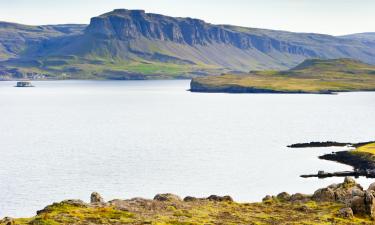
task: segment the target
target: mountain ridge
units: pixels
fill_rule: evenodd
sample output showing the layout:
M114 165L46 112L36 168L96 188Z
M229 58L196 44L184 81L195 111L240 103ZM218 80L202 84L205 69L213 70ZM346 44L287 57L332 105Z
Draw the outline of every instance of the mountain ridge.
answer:
M132 79L133 75L147 79L189 77L223 73L233 71L246 72L252 70L280 70L292 68L307 58L353 58L369 63L375 64L375 44L366 40L348 37L337 37L323 34L301 33L254 28L249 28L230 25L219 25L211 24L199 19L166 16L153 13L147 13L143 10L116 9L112 11L92 18L89 25L52 25L16 27L6 31L12 35L2 35L0 22L0 61L0 77L15 77L8 70L17 70L19 75L41 73L49 77L60 78L63 73L66 78L77 79L113 79L102 73L108 70L110 74L115 74L116 79ZM21 36L16 42L17 49L9 49L10 44L15 41L11 38Z

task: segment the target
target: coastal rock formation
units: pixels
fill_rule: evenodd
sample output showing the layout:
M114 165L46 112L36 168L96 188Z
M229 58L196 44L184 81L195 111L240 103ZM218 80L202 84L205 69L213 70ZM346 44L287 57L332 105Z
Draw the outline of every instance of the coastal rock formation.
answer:
M99 193L95 192L93 192L90 197L90 203L93 204L97 204L104 203L104 200Z

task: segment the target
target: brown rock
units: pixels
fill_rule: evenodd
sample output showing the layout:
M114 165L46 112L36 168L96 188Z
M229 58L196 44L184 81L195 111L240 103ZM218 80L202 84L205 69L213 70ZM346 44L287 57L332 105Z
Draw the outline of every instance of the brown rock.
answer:
M173 194L167 193L165 194L157 194L154 198L154 200L159 201L182 201L182 199L178 196Z
M99 193L95 192L93 192L90 197L90 202L91 204L104 203L104 200Z
M290 200L290 201L295 202L297 201L302 202L308 201L312 198L308 195L303 194L299 193L298 193L291 195Z
M222 196L212 195L210 196L206 199L213 201L220 201L218 202L222 201L233 202L233 201L232 197L227 195L226 196Z
M273 200L273 197L269 195L265 196L262 200L264 202L268 202Z
M331 202L335 201L336 197L335 198L335 193L332 189L328 188L324 188L320 189L317 189L319 190L315 191L312 197L313 200L323 202Z
M13 218L9 217L7 217L3 218L1 221L0 219L0 223L7 225L15 225L15 222Z
M277 196L277 200L278 199L282 201L289 201L291 197L291 195L286 192L281 192L283 193L279 193Z
M367 213L365 203L365 199L364 197L356 196L351 199L350 207L355 215L366 215Z
M371 183L373 184L370 184L369 188L366 190L371 191L375 191L375 183Z

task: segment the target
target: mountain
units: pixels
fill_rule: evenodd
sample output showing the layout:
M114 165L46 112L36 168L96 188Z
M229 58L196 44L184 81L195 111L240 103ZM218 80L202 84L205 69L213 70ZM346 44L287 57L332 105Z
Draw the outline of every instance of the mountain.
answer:
M47 78L111 79L141 79L190 77L224 73L232 71L245 72L252 70L275 70L288 69L309 58L331 59L336 58L351 58L361 60L367 63L375 64L375 44L355 37L337 37L319 34L300 33L240 27L227 25L213 25L198 19L171 17L157 14L147 13L142 10L117 9L111 12L92 18L89 25L29 26L5 23L0 24L0 60L0 78L4 79L40 75Z
M368 43L372 43L374 47L375 41L375 32L366 32L368 33L363 33L353 34L342 36L343 38L359 40L360 41Z
M375 91L375 66L364 63L357 60L349 59L330 59L326 60L318 59L308 59L290 70L282 71L253 71L246 75L226 75L205 77L193 78L191 82L191 91L196 92L217 92L240 93L322 93L326 94L334 92L351 91Z

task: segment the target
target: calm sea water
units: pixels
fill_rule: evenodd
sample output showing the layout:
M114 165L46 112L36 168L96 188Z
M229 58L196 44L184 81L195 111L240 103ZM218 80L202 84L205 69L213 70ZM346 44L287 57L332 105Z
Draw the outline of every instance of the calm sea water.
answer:
M334 171L351 169L347 166L317 159L318 155L338 149L311 149L293 150L285 148L290 143L330 140L348 142L375 140L375 93L346 93L335 95L243 94L208 94L187 92L189 81L59 81L54 82L34 82L36 88L14 88L14 82L0 82L0 216L26 217L34 215L36 211L53 202L66 199L77 198L88 201L91 192L96 191L102 194L106 200L139 196L151 198L156 194L170 192L183 196L190 195L200 197L212 194L228 194L238 201L259 201L267 194L276 194L282 191L312 193L315 189L342 180L337 178L321 180L299 178L300 174L315 173L319 170ZM360 179L362 185L368 185L372 180Z

